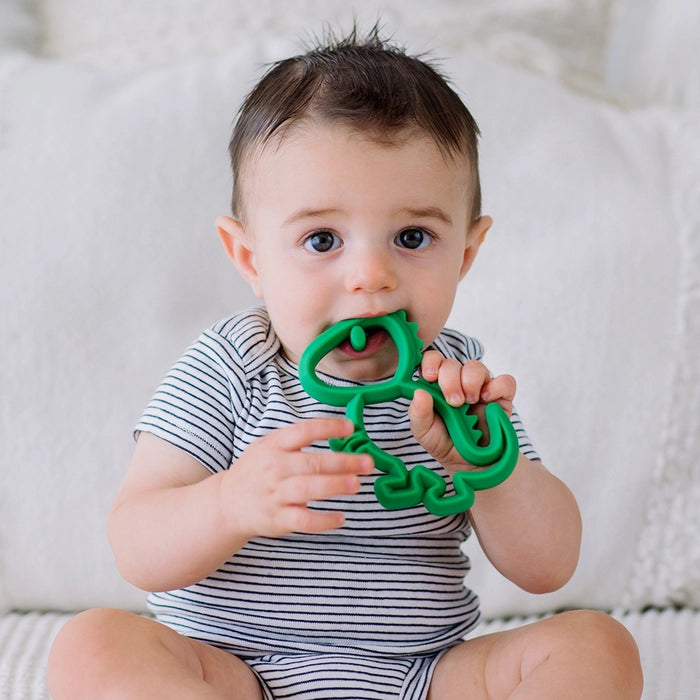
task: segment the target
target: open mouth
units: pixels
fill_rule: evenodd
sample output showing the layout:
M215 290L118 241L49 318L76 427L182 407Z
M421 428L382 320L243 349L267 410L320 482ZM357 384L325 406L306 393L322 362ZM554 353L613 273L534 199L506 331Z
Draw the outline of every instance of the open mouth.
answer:
M346 355L354 359L360 359L368 357L372 355L382 348L390 337L387 331L382 328L362 328L356 325L352 330L350 337L338 345L338 349Z

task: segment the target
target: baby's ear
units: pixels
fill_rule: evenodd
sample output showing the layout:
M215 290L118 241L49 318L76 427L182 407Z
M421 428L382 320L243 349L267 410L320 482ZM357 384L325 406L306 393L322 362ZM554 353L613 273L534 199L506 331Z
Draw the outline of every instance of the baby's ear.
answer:
M227 254L233 262L239 273L250 285L253 292L258 298L262 297L254 250L250 242L243 226L239 221L227 216L221 216L216 219L216 227Z
M460 272L460 280L466 275L475 259L479 249L493 223L493 219L489 216L482 216L474 221L467 236L467 243L465 247L462 265Z

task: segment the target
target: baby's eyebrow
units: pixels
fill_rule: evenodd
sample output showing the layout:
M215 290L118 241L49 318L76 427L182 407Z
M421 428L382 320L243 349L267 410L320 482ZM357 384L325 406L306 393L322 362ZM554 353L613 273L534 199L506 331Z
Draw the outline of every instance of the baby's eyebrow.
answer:
M334 208L323 208L319 209L307 208L301 208L293 213L284 220L283 224L291 224L305 219L314 218L320 218L334 214L339 212L341 210Z
M405 208L400 212L406 214L411 217L416 218L428 218L437 219L449 225L453 224L452 218L444 211L438 207L429 206L425 207L414 208L410 207Z
M428 206L424 207L406 207L399 210L398 214L411 218L420 219L436 219L448 225L453 225L453 219L442 209L436 206ZM323 218L334 214L338 214L341 210L333 207L321 208L314 208L306 207L297 210L284 220L283 225L292 224L299 221L312 218Z

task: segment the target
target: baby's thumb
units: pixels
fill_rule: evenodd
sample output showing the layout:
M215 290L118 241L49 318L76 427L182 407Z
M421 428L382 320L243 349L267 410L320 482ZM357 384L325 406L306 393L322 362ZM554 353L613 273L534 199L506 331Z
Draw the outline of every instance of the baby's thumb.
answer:
M409 407L408 413L411 429L415 437L423 448L437 461L445 466L453 447L452 441L440 416L434 412L433 398L427 391L417 390Z
M414 395L408 410L408 415L412 432L416 439L427 449L423 442L425 440L434 424L435 416L433 410L433 400L431 395L427 391L419 389L415 391Z

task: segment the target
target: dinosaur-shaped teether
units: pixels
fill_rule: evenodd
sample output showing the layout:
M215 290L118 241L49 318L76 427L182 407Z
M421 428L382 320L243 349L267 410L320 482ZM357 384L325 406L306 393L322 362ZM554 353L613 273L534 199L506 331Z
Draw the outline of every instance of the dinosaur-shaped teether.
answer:
M489 444L478 445L483 433L476 427L477 417L467 413L469 404L456 408L446 402L438 385L412 376L415 369L420 363L423 344L417 333L417 324L407 321L405 311L398 311L385 316L344 320L332 326L311 342L301 357L299 368L301 382L307 393L320 402L335 406L346 406L346 416L354 423L355 431L348 438L330 440L331 450L371 454L377 469L384 473L375 482L374 490L380 504L387 509L407 508L423 503L428 511L441 517L469 510L474 501L474 491L494 487L506 479L514 469L519 451L517 436L508 416L497 403L486 405L485 418L489 434ZM395 400L401 397L411 399L416 389L424 389L432 395L435 410L441 417L458 452L468 464L484 469L456 472L452 477L455 493L445 497L446 484L442 476L423 465L417 465L409 470L401 459L382 450L369 437L364 424L364 406ZM360 351L365 348L368 330L384 329L396 344L399 356L397 370L391 379L375 384L355 386L331 386L322 381L316 373L317 364L342 342L349 341L354 350Z

